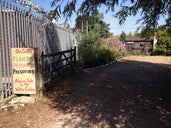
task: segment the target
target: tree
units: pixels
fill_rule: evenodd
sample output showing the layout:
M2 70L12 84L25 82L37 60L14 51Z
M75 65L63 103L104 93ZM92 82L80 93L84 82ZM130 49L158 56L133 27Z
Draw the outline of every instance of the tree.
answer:
M105 38L110 36L113 34L109 32L110 28L109 29L109 24L107 24L107 23L103 21L103 14L98 12L96 13L95 13L90 16L82 15L84 16L79 16L76 18L76 22L75 27L81 30L82 30L82 31L84 34L88 31L86 30L91 31L96 31L94 32L99 33L100 37L105 37Z
M131 31L130 33L129 31L128 36L129 37L133 37L134 36Z
M126 39L126 34L123 30L120 36L120 39L123 43Z
M112 34L113 33L109 32L110 28L109 27L110 25L103 21L101 21L99 25L100 25L100 33L101 37L102 37L106 38L111 36Z
M171 4L171 0L120 0L86 0L82 1L80 6L77 9L75 5L81 0L54 0L51 2L51 6L55 6L55 14L53 15L57 15L59 16L62 14L68 18L69 17L75 12L75 13L83 15L89 15L95 12L103 5L105 5L107 8L106 12L111 11L115 14L113 15L119 19L119 24L123 24L127 17L131 16L135 16L139 11L141 14L140 20L139 18L137 21L137 22L141 22L142 26L144 25L147 28L154 28L158 26L158 21L160 17L167 17L165 25L166 25L169 27L171 27L171 10L170 12ZM114 10L117 5L121 6L121 9L118 11ZM64 9L63 6L60 5L64 5Z
M136 31L135 33L134 31L134 36L136 37L140 37L141 34L140 33Z
M158 38L156 49L154 50L154 54L165 55L171 55L171 36L169 30L170 29L163 27L165 28L159 28L156 30Z
M149 38L152 36L153 36L153 35L156 30L157 29L147 28L143 28L140 33L140 37Z

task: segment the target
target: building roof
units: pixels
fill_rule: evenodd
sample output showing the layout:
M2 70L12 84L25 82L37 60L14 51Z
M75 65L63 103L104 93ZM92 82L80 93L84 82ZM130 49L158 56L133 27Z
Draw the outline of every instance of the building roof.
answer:
M138 37L126 37L125 43L126 42L151 42L153 39L153 37L146 38Z

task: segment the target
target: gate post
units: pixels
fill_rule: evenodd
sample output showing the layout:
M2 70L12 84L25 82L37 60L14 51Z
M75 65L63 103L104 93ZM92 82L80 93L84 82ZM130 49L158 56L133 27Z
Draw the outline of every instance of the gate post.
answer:
M37 97L43 97L44 95L45 88L44 87L44 65L43 56L43 52L38 51L38 49L36 49L37 52L36 53L37 63L36 61L37 65L36 63L37 67L37 78L36 81L37 79L36 85L37 83L36 88L37 86L37 92L36 93Z
M76 53L76 49L77 51L76 46L74 46L74 65L76 65L76 57L77 59Z

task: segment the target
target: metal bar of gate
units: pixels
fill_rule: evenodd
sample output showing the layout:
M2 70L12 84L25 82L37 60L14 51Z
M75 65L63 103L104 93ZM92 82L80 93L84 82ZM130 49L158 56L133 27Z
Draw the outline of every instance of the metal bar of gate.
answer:
M24 21L23 26L25 30L24 31L24 43L27 44L26 40L27 38L27 33L26 29L27 23L26 19L27 18L23 18ZM25 17L26 17L26 10L23 11L25 11L24 16Z
M16 15L15 19L16 23L16 47L19 47L18 43L19 45L19 35L18 37L19 31L18 29L19 23L18 24L19 20L18 21L19 14L18 7L16 7Z
M24 47L25 47L24 41L23 38L24 37L23 34L24 34L23 31L23 16L22 12L23 12L21 8L20 15L20 28L21 32L20 30L21 34L20 32L20 38L21 46Z
M5 13L6 9L6 5L4 1L3 5L4 9L2 12L3 16L3 26L4 40L2 46L3 44L3 84L4 88L3 86L4 90L8 90L7 89L5 85L7 81L7 72L6 71L7 67L5 66L7 66L6 62L7 64L5 57L6 59L6 45L7 39L6 32L7 34L6 25L7 27L6 22L7 24L6 19L6 14ZM4 91L5 95L4 93L5 97L6 97L5 93L6 94Z
M7 33L9 34L6 34L7 38L6 45L6 56L8 56L4 59L6 59L7 68L6 66L7 76L7 80L6 85L5 85L7 89L6 92L6 97L8 97L10 93L11 80L10 76L11 77L10 71L11 67L11 37L10 22L10 14L11 12L10 7L10 3L7 3L7 9L6 13L7 25L6 23L7 27Z
M12 18L11 27L13 31L12 30L13 35L12 46L13 49L16 43L16 34L15 25L16 27L15 18L15 7L16 6L12 5L12 11L13 9Z
M11 31L10 29L11 33L11 43L10 41L11 46L9 50L10 50L10 70L9 68L10 72L10 90L9 91L11 92L9 92L11 96L13 92L13 84L12 80L13 82L12 75L12 57L11 48L13 48L14 44L14 39L15 41L14 34L14 12L12 2L10 5L10 11L11 9L10 14L10 27Z
M14 10L13 15L13 23L12 21L13 24L12 25L14 38L14 41L12 45L13 48L16 47L16 11L15 13L16 9L15 5L13 5L12 8Z
M29 23L28 12L26 10L26 17L25 18L26 22L25 26L26 32L25 31L26 41L26 46L28 46L29 38L29 34L28 36L29 32L28 27L29 27Z
M1 39L1 43L0 47L1 45L0 50L0 99L4 98L3 97L2 88L2 62L1 64L2 58L2 49L3 35L3 30L2 25L3 27L2 20L2 1L0 0L0 31Z
M36 37L35 32L35 21L33 17L32 22L32 42L33 40L32 44L34 48L35 46L35 35Z
M20 37L21 31L21 25L20 27L21 23L21 15L20 11L21 13L21 8L19 8L19 10L18 15L19 13L18 18L18 35L17 35L19 39L20 40L16 43L19 43L19 47L22 47L21 42L21 35Z
M36 25L35 31L36 39L35 41L38 42L38 37L37 39L38 34L37 30L38 32L37 28L38 24L37 25L38 21L36 19L34 24ZM38 43L37 46L38 48Z
M9 18L10 16L10 27L11 31L10 29L11 33L11 47L13 47L14 37L14 32L13 34L14 31L13 26L12 22L13 24L13 11L14 13L11 2L10 5L10 11L11 9L10 13Z

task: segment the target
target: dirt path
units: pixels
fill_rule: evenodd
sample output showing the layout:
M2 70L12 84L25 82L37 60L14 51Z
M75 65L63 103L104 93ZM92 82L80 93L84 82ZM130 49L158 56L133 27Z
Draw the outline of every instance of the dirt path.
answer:
M151 56L144 57L130 56L122 59L104 68L94 70L76 71L78 72L62 80L50 91L49 91L44 99L37 99L36 103L25 107L13 113L0 111L0 128L71 128L167 128L171 127L171 57Z

